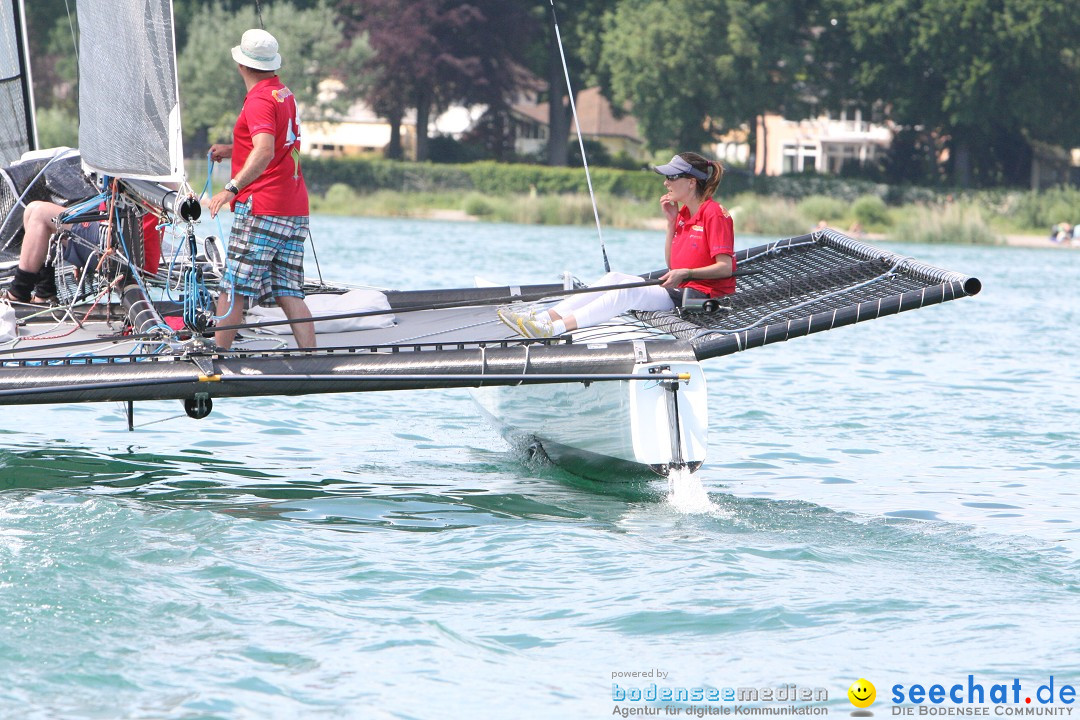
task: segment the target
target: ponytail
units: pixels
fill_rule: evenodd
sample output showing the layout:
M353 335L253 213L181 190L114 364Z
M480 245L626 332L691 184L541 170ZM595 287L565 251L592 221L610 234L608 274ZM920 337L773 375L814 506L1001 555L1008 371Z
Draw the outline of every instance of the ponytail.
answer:
M711 198L718 188L724 173L723 167L719 161L710 161L711 171L710 178L704 185L702 191L704 198Z
M697 193L704 198L711 198L716 191L724 174L723 166L717 161L710 161L697 153L685 152L678 155L688 162L695 169L708 175L708 180L702 180L694 177Z

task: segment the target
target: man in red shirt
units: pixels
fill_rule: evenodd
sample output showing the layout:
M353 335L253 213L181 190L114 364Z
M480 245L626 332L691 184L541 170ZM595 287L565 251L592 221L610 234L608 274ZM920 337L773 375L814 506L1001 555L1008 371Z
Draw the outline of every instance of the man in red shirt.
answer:
M308 196L300 165L300 128L295 97L274 72L282 65L276 39L265 30L253 29L243 33L241 44L231 50L248 92L233 131L233 144L213 144L209 153L215 162L232 157L232 179L208 203L212 217L228 202L235 213L228 246L228 270L222 284L225 291L218 297L217 312L222 326L240 324L248 297L257 302L272 295L289 320L298 347L315 347L315 334L309 310L303 298L303 252L308 230ZM222 330L215 333L215 342L220 348L230 348L237 331Z

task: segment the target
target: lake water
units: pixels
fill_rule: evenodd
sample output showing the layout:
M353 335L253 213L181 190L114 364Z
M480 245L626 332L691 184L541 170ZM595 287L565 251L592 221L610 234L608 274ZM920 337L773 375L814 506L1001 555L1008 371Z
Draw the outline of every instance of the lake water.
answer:
M710 458L673 496L666 482L599 486L518 456L478 415L466 390L218 401L209 419L189 420L176 402L138 404L132 434L118 405L8 407L0 441L0 718L601 718L638 703L613 701L613 686L826 688L830 713L848 716L847 687L861 677L877 685L876 715L889 716L892 685L1021 682L1028 693L1053 676L1057 685L1080 683L1080 370L1080 251L891 245L892 249L984 280L980 296L710 361ZM603 273L595 229L326 218L312 219L324 277L412 288L472 284L474 274L501 282L551 282L565 269L587 280ZM639 272L660 265L662 237L658 233L605 232L613 269ZM708 493L704 502L683 502L697 489ZM658 669L663 677L614 676Z

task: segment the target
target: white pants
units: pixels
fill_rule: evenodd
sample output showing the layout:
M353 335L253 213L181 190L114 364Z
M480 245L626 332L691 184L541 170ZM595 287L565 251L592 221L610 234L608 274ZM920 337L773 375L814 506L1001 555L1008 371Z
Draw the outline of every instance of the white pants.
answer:
M573 315L579 328L594 326L607 321L629 310L652 311L672 310L675 306L667 290L657 285L602 291L595 293L583 293L572 296L549 309L563 318ZM641 277L614 272L609 272L589 286L598 287L644 282Z

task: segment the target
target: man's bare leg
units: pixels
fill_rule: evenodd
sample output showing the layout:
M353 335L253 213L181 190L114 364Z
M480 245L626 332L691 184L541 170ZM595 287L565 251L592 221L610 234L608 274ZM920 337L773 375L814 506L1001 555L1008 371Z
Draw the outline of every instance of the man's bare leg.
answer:
M313 317L303 298L288 296L281 296L276 298L276 302L282 309L289 320L301 320ZM290 322L296 344L301 348L316 348L316 340L313 322Z
M50 238L57 229L53 219L64 211L63 207L54 203L42 201L33 201L26 206L23 215L24 238L21 245L19 264L6 294L6 299L21 302L30 302L34 289L42 279L42 272L48 252Z
M56 232L57 227L52 220L64 211L63 206L54 203L42 201L33 201L26 206L23 217L24 236L20 252L19 267L28 272L34 273L39 272L44 265L48 250L50 237Z
M218 325L223 326L237 325L241 323L245 309L245 297L241 295L235 295L235 302L233 302L234 295L232 290L227 290L220 294L217 302L216 315L220 317L227 313L229 314L218 321ZM214 336L216 345L224 349L230 349L238 330L217 330Z

